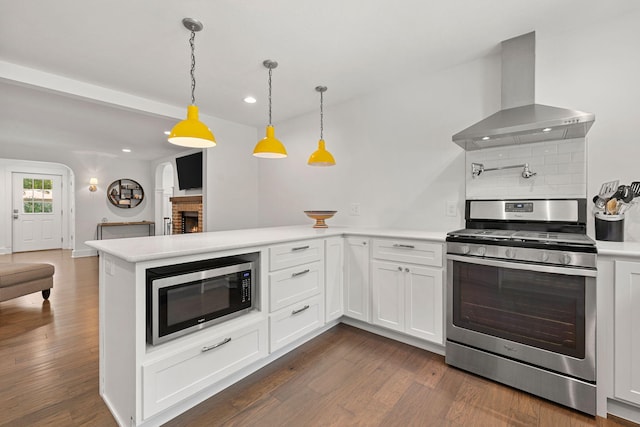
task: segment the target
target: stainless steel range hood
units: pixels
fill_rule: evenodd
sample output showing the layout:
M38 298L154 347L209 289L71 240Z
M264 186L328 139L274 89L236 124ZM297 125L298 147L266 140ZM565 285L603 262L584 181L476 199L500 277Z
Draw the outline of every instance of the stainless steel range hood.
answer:
M502 110L454 135L451 140L468 151L507 145L515 145L545 141L584 137L591 127L595 119L595 114L563 108L554 107L535 103L535 31L502 42L502 91L501 98Z

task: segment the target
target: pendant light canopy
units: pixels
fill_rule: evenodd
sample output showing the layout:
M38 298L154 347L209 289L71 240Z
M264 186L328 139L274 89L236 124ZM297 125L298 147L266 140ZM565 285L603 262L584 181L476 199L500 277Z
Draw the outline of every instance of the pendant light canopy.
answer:
M335 165L335 160L332 154L326 150L325 146L325 142L323 138L323 93L327 90L327 86L318 86L314 89L320 93L320 139L318 143L318 148L315 152L311 154L308 161L308 165L313 166L331 166Z
M187 109L187 119L176 124L171 131L168 140L171 144L185 147L200 148L207 148L216 146L215 137L209 128L198 119L198 108L195 104L195 88L196 84L195 77L195 32L201 31L203 27L202 23L192 18L185 18L181 21L185 27L192 32L189 40L191 51L191 67L190 71L191 77L191 104Z
M272 125L272 70L278 66L277 61L266 60L262 63L269 71L268 87L269 89L268 101L269 105L269 122L266 128L266 137L259 141L255 147L253 153L254 156L262 158L283 158L287 157L287 153L283 144L275 137L274 128Z

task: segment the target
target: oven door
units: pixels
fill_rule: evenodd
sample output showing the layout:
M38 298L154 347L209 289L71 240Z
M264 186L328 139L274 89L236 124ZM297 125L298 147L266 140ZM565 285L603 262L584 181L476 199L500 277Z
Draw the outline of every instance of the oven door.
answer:
M453 341L513 359L590 381L595 381L596 270L521 263L453 255L447 255L447 340Z

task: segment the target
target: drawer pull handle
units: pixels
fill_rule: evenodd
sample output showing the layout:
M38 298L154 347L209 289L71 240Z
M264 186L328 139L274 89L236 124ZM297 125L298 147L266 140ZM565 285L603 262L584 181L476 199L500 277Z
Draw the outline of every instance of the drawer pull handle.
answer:
M308 245L305 246L295 247L290 250L292 251L299 251L309 249L310 246Z
M305 270L299 272L293 273L292 274L291 276L294 277L300 276L310 272L310 269L307 269Z
M408 249L415 249L415 247L414 245L398 244L393 244L393 247L397 248Z
M310 308L310 306L308 305L306 305L302 308L297 310L293 310L291 314L294 315L298 314Z
M230 342L231 340L231 338L227 338L222 341L216 344L210 346L206 346L201 349L201 352L206 352L215 349L224 345Z

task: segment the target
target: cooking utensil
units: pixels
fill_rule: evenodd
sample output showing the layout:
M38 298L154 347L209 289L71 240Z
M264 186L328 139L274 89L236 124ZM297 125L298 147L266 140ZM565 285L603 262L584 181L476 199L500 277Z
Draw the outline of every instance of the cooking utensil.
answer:
M604 210L605 206L606 208L607 199L602 198L598 195L597 195L593 197L593 202L596 208L600 210Z
M616 191L611 197L611 199L616 199L619 201L621 200L628 203L629 202L634 198L634 195L630 187L625 185L620 185Z
M615 180L615 181L606 182L602 184L602 186L600 190L599 196L604 199L610 199L617 190L619 186L619 180Z
M630 187L634 194L634 197L640 197L640 181L636 181L631 183Z
M607 214L614 215L617 213L617 209L618 205L617 199L613 198L606 203L606 210Z

